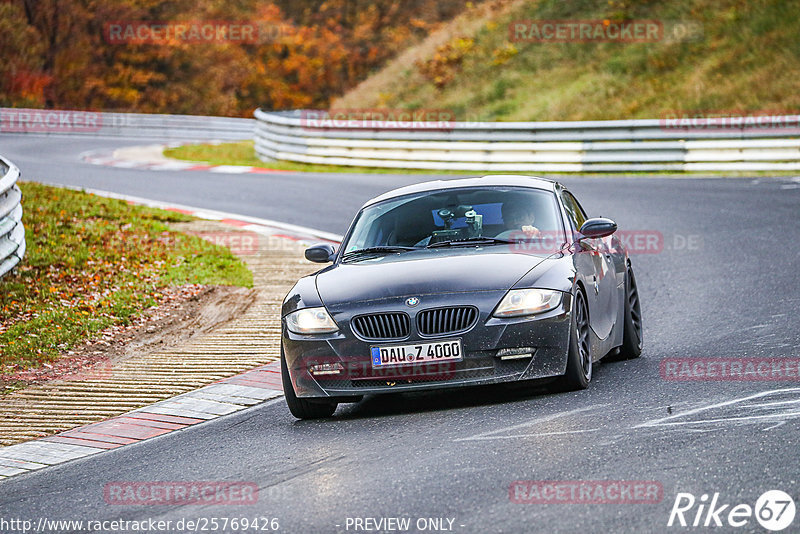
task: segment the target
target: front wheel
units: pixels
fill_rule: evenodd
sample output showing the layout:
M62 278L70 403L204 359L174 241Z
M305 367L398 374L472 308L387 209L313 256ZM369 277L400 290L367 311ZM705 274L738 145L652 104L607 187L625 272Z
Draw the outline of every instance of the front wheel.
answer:
M285 400L288 407L293 416L299 419L313 419L326 418L332 416L337 407L338 403L320 399L319 401L299 398L296 395L292 385L283 351L281 351L281 374Z
M592 376L592 359L589 332L588 312L584 295L580 290L576 290L571 327L566 373L557 381L557 389L564 391L573 391L587 388Z

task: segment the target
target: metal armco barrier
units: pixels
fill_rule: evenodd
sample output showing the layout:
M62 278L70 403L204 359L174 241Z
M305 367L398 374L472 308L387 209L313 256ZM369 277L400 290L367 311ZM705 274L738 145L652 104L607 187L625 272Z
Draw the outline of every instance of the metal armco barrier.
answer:
M546 172L773 171L800 170L800 115L726 118L724 124L675 119L547 122L453 122L432 127L423 123L384 122L378 125L359 120L331 121L319 120L319 111L270 112L256 110L255 148L260 159L349 166L474 171Z
M134 137L186 140L240 140L251 139L254 123L254 119L182 115L169 115L35 109L9 108L0 108L0 133L14 133L64 135L80 135Z
M25 231L22 221L22 195L17 183L20 173L18 168L12 163L0 156L0 278L16 267L23 258L26 250Z

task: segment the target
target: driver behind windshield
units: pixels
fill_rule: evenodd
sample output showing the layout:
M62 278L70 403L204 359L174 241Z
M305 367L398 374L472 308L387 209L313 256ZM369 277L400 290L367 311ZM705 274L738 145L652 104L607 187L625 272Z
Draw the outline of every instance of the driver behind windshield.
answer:
M504 225L506 229L495 237L499 239L520 239L536 237L541 234L540 230L533 225L535 221L535 214L531 205L523 199L513 199L503 203L501 210Z

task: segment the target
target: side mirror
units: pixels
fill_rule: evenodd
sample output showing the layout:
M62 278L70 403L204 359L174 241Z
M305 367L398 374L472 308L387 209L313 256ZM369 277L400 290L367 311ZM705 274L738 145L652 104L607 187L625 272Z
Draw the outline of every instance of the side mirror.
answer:
M593 239L606 237L614 233L617 229L617 225L613 220L606 218L599 217L597 218L591 218L584 222L579 231L583 237Z
M305 249L305 258L311 262L320 263L327 263L333 261L333 256L335 253L335 248L329 244L318 244Z

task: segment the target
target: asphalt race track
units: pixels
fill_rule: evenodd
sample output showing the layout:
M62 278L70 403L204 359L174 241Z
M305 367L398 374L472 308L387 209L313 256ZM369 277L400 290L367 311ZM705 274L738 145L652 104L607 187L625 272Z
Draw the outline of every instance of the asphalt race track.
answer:
M277 518L283 532L356 532L354 518L410 518L413 532L418 518L446 518L440 528L458 532L656 532L688 530L666 525L678 493L718 495L718 505L730 505L719 517L725 524L710 531L764 532L754 516L740 529L727 524L729 510L738 503L752 506L766 490L782 490L798 500L800 484L800 377L777 380L665 380L659 366L665 358L792 358L796 371L800 342L799 253L800 180L789 178L674 179L656 176L558 179L572 190L590 214L613 217L622 229L664 236L659 247L632 256L643 305L645 348L640 360L597 365L590 389L580 393L550 394L542 387L520 390L493 388L367 398L359 404L341 406L331 421L297 422L280 399L203 425L0 483L0 510L5 518L168 520L248 517ZM23 179L87 187L293 223L342 234L360 204L385 190L428 178L421 175L403 176L332 174L219 175L210 173L129 170L83 164L77 156L84 150L144 144L141 140L1 135L0 152L21 167ZM246 506L122 506L105 504L103 487L114 481L181 481L251 481L259 486L258 504ZM651 481L664 489L659 503L545 504L512 502L514 481ZM694 521L698 505L685 513L687 522ZM786 532L800 530L799 516Z

